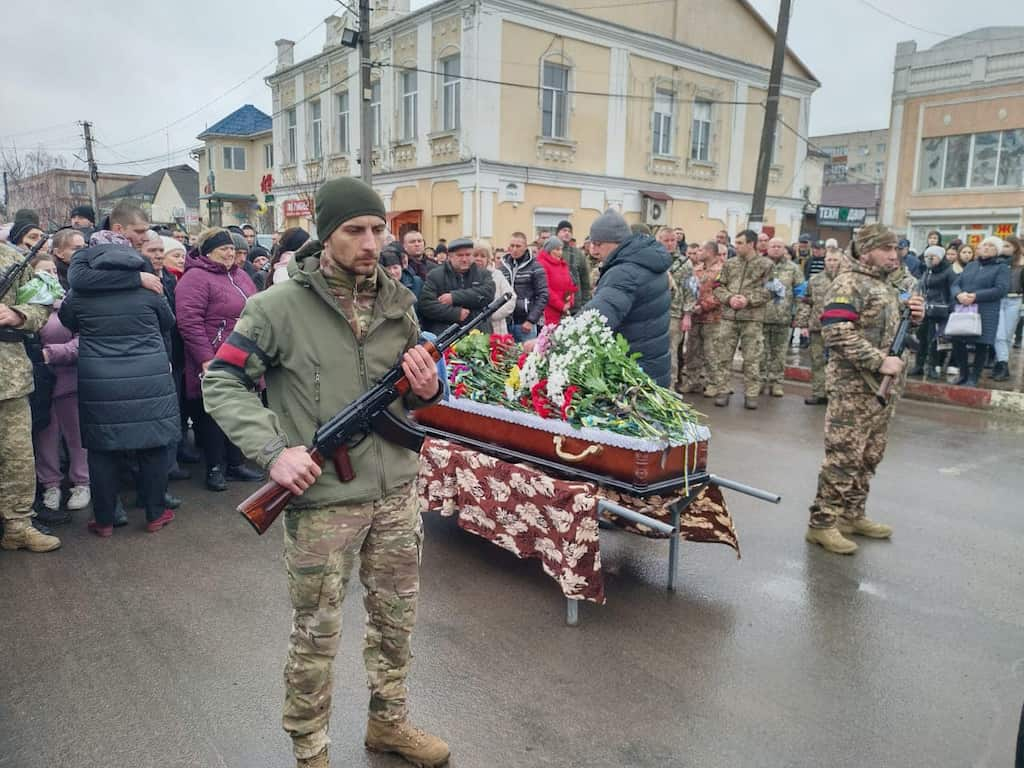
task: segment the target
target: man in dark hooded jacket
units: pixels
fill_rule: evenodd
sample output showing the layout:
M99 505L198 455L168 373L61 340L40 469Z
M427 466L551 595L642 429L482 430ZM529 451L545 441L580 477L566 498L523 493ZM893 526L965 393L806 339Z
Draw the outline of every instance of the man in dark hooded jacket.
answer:
M667 272L672 261L664 246L648 235L634 235L622 215L610 209L595 220L590 230L592 249L602 263L594 295L583 311L595 309L606 318L612 331L623 334L632 352L640 352L639 364L658 385L669 387L671 375L669 320L671 297Z

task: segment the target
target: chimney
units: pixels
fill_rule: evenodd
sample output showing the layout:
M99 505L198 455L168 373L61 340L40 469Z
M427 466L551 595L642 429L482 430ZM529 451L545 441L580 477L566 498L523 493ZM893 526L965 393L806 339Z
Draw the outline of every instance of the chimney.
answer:
M342 34L345 25L345 21L342 17L332 14L324 20L326 36L324 47L324 51L341 45Z
M294 65L294 41L286 39L280 39L275 42L277 50L277 64L276 69L279 71Z

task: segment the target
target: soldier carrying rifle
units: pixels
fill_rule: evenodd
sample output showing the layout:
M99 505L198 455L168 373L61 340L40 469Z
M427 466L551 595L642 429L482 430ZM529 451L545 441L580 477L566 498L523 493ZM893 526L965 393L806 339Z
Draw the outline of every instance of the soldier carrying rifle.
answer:
M415 409L438 399L442 391L433 359L418 343L419 328L412 310L415 297L378 265L387 216L381 198L362 181L346 177L325 183L316 194L316 223L320 241L311 240L297 252L289 267L290 279L250 299L234 331L220 349L203 382L204 405L232 441L267 470L274 481L297 496L284 515L285 560L294 619L285 669L286 692L283 724L292 739L298 768L327 768L332 686L331 668L340 642L342 606L354 561L359 558L367 615L364 655L370 693L366 748L397 753L419 766L440 766L449 760L446 742L411 725L407 718L405 682L411 658L410 641L416 615L422 530L415 490L418 455L372 433L348 451L350 480L344 481L329 464L322 472L303 443L337 412L363 394L401 358L410 391L393 409ZM265 376L270 408L263 409L254 385Z

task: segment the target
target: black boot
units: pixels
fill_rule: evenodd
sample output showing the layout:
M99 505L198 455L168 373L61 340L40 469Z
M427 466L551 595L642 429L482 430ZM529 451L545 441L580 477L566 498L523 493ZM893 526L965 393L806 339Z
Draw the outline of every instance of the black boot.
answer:
M977 346L975 353L973 363L971 366L966 386L971 387L977 387L987 362L989 348L986 346Z
M265 479L263 473L250 469L244 465L227 466L226 477L231 479L243 481L257 481Z
M199 453L190 447L184 442L180 442L177 452L177 459L180 464L195 464L201 462L201 457Z
M227 483L223 469L219 466L213 466L207 471L206 482L206 486L209 490L218 492L227 490Z
M1010 377L1008 369L1008 362L996 362L992 375L992 380L997 382L1008 381Z

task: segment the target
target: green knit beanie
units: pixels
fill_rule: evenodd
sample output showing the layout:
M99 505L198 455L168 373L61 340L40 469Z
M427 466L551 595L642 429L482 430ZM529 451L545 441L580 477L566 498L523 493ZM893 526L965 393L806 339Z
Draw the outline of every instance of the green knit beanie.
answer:
M342 177L324 183L316 193L315 206L315 214L318 239L322 242L328 239L331 233L346 221L359 216L375 215L386 221L386 209L380 196L368 185L361 180L354 177Z

